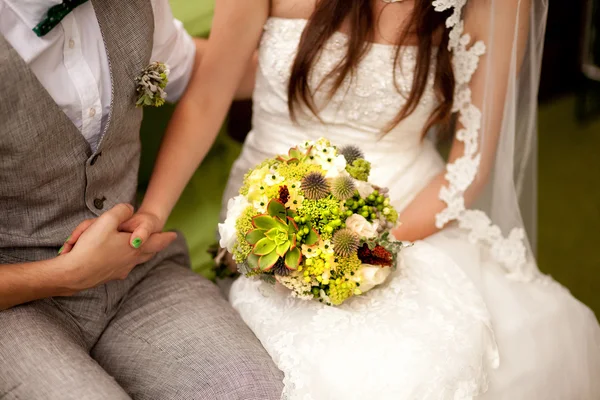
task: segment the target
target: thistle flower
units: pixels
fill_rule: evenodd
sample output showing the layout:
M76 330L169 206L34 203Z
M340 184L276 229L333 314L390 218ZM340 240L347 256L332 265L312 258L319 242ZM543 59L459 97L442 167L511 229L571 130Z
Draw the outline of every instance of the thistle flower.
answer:
M348 257L355 253L358 249L360 242L360 238L353 232L350 229L344 228L335 233L333 237L333 242L334 250L335 254L339 255L343 257Z
M353 179L347 176L339 176L332 181L331 186L331 191L334 196L340 200L344 201L352 197L356 189Z
M311 172L302 179L301 187L305 194L306 198L313 200L317 200L323 198L328 195L329 191L329 186L325 178L321 173L317 172Z
M357 147L353 145L349 145L343 147L338 150L339 153L343 155L346 160L347 163L351 165L355 160L364 158L364 155L362 151Z

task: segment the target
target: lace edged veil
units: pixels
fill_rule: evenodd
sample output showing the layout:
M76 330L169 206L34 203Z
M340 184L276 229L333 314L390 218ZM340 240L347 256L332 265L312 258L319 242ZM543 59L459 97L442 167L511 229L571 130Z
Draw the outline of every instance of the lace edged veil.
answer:
M452 222L469 230L469 240L489 245L490 255L504 267L509 277L522 281L530 281L540 276L535 260L536 224L537 98L548 4L546 0L434 0L432 4L438 12L453 12L446 22L449 33L449 48L452 53L456 85L453 110L457 115L457 128L447 168L446 179L448 183L440 192L439 197L448 206L435 217L438 229Z

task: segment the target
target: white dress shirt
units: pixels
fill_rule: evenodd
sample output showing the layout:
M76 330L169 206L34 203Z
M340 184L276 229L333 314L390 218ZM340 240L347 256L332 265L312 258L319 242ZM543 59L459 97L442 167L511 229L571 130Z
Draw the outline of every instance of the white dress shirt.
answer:
M111 101L111 83L107 56L103 40L92 2L88 1L73 10L51 31L43 37L38 37L32 30L46 15L49 8L62 0L0 0L0 32L29 66L38 79L54 100L71 120L90 144L91 148L95 151L107 120ZM192 71L195 55L194 42L184 29L182 23L173 17L168 0L151 0L154 16L154 33L151 60L166 63L170 68L169 82L166 89L169 101L177 100L185 90Z

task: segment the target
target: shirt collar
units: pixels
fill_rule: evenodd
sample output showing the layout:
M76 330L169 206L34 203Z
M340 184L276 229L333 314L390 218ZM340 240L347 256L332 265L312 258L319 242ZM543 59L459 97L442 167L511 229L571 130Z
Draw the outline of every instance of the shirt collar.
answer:
M49 9L53 6L63 2L60 0L3 0L7 6L11 8L16 15L22 20L25 25L33 29L34 27L44 19Z

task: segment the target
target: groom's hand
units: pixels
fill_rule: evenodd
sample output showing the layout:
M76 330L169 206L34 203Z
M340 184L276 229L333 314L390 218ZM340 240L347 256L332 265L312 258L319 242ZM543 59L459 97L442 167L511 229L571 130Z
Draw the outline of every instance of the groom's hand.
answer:
M77 291L93 287L112 280L124 279L135 266L151 259L156 253L161 251L169 245L176 237L176 233L158 233L149 236L143 247L133 248L130 244L130 234L119 231L121 224L131 219L134 211L132 206L124 204L119 204L95 220L87 221L81 224L76 230L69 241L74 240L75 244L69 252L63 252L65 270L65 274L68 278L72 290Z
M132 234L129 240L131 247L137 249L141 248L143 244L147 242L148 238L153 234L161 232L164 225L156 215L146 212L140 211L121 224L117 229L121 232L128 232ZM81 236L98 218L82 221L73 231L60 250L58 254L63 255L69 253L73 248Z

